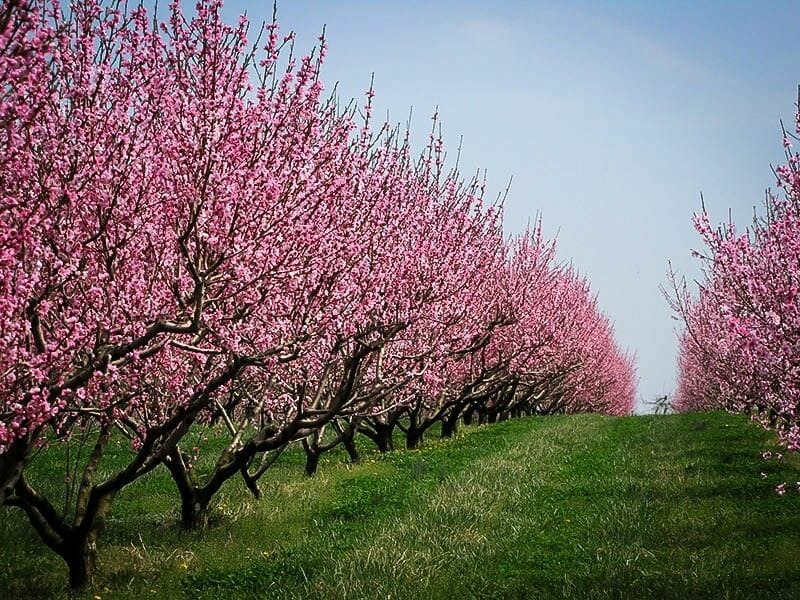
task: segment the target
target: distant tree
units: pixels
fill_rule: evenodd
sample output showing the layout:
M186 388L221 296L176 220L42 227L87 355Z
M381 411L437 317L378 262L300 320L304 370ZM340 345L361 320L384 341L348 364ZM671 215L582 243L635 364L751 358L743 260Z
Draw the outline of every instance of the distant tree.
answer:
M674 409L672 402L667 394L662 396L658 396L648 403L653 407L654 414L658 415L663 415L670 414Z

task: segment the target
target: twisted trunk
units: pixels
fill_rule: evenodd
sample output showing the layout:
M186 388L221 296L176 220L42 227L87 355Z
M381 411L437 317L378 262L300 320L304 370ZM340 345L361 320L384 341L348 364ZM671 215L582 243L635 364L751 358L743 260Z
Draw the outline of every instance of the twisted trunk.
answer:
M359 462L360 456L354 440L354 433L356 432L352 432L343 439L343 443L350 459L353 463Z
M0 456L0 506L4 505L6 501L13 493L16 484L23 472L31 453L32 445L28 439L33 437L33 433L23 438L17 439L9 445L7 451Z
M373 441L380 452L384 454L394 449L393 442L393 432L396 424L395 420L385 423L374 420L369 420L369 426L361 426L357 430Z
M312 476L317 472L321 452L320 452L318 447L314 444L309 444L305 438L301 443L306 454L305 473L308 476Z
M97 558L97 539L104 525L106 508L91 521L87 527L80 527L73 530L64 540L58 552L68 567L70 588L74 590L86 590L94 587L94 577Z
M114 497L115 493L97 493L95 489L80 496L77 511L71 525L67 523L64 517L42 496L31 487L24 478L20 476L14 490L14 495L9 499L8 504L22 509L44 543L63 559L68 569L69 587L77 591L83 591L93 587L97 552L97 539L102 530Z
M181 502L181 527L188 531L203 530L207 528L209 523L209 511L210 497L198 488L186 464L184 456L180 449L176 447L169 453L169 457L164 462L171 474L178 490Z

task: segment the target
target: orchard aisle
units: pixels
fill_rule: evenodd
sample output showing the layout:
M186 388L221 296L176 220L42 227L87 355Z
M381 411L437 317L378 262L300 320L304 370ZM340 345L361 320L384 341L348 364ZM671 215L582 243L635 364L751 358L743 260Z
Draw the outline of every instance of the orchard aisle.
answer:
M252 500L238 481L224 490L213 527L202 536L177 531L169 477L159 470L120 498L106 534L95 594L103 598L180 597L370 598L517 597L751 597L767 594L782 599L800 595L800 568L794 559L800 549L800 494L776 495L775 482L800 480L799 460L763 461L761 451L777 448L771 435L740 417L716 413L694 415L615 417L576 415L525 419L465 429L450 441L429 441L420 450L391 452L384 457L366 450L361 464L347 465L343 451L323 456L320 474L312 478L302 477L303 451L289 449L267 475L262 501ZM57 561L18 519L0 520L0 562L12 566L0 576L0 588L12 595L59 596L66 585ZM22 545L21 560L12 561L11 547ZM41 480L59 472L42 470Z

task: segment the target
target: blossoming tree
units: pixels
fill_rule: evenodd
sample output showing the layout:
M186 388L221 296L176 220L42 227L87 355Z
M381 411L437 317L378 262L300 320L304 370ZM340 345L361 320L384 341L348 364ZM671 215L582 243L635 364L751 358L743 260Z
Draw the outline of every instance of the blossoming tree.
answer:
M0 11L0 315L0 503L22 510L45 544L65 560L74 589L91 585L97 538L120 490L164 464L175 481L185 528L204 528L213 496L238 473L257 496L260 477L289 443L302 442L310 473L322 452L341 441L355 455L354 434L361 431L387 450L393 427L403 427L410 448L437 422L451 435L458 420L473 412L490 421L515 413L594 410L622 415L633 403L633 365L616 347L609 322L599 313L585 281L553 259L553 247L538 230L509 243L502 236L498 206L484 206L482 183L446 169L442 138L434 133L419 158L413 157L407 137L383 123L373 132L371 90L361 120L333 96L325 98L319 72L326 52L324 37L316 51L295 59L292 34L281 37L276 23L265 24L253 42L247 18L226 25L219 0L200 0L189 15L174 1L163 19L119 1L80 0L63 10L55 0L9 0ZM62 487L40 486L29 466L47 444L68 448ZM224 436L223 449L213 456L197 439ZM121 467L109 465L110 448L126 459Z
M732 222L714 229L705 210L695 217L695 225L707 248L706 254L696 253L704 262L704 275L696 298L691 295L687 285L673 277L672 305L686 326L680 338L679 383L676 403L680 411L717 408L748 413L768 427L775 428L792 451L800 446L800 328L800 265L800 157L792 150L791 135L784 133L786 164L775 170L784 195L767 194L764 217L755 219L750 228L741 232Z

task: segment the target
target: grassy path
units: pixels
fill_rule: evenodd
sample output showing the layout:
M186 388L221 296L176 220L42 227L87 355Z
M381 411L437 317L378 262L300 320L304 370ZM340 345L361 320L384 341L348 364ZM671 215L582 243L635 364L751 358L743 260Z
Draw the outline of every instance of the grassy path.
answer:
M800 481L800 460L762 461L760 452L771 447L771 436L740 418L713 414L615 419L590 415L536 418L465 430L458 438L384 456L367 453L361 465L346 465L341 455L330 455L314 479L302 477L302 453L287 452L264 483L265 499L251 500L236 480L224 491L214 529L201 536L177 531L172 483L160 472L126 491L118 500L100 550L99 586L88 598L420 598L703 598L800 598L800 495L793 491L782 498L772 491L777 481ZM0 597L63 597L64 569L40 544L16 511L1 509L0 528ZM40 479L58 476L54 457L52 469L42 471Z

